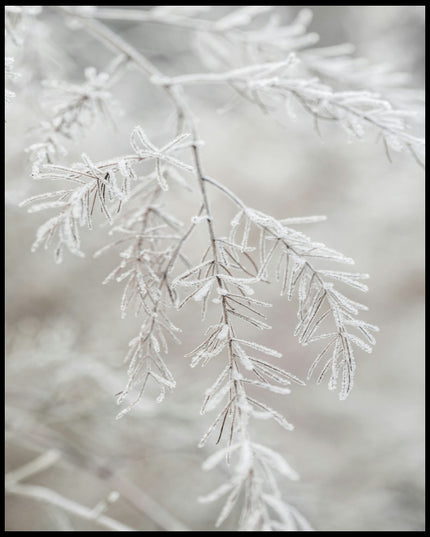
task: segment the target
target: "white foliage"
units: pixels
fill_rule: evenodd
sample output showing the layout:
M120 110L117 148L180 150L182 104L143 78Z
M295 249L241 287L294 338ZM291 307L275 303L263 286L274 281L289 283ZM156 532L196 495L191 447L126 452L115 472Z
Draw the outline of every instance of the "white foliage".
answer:
M212 6L154 6L150 9L129 9L94 6L57 6L61 13L115 51L116 55L105 71L87 68L83 84L52 80L44 85L55 99L49 119L41 123L36 141L28 148L34 179L65 182L61 190L35 195L21 203L31 212L56 211L37 231L32 250L54 243L56 261L61 262L65 248L74 255L84 256L79 228L94 229L96 206L115 239L97 251L94 256L118 249L118 263L102 283L117 282L124 286L120 306L121 318L132 312L141 318L139 333L130 340L126 358L128 382L116 401L126 405L117 417L121 418L140 402L148 384L156 383L158 403L177 385L166 362L171 342L178 343L179 328L171 321L170 309L182 310L188 303L198 302L204 322L209 306L218 317L206 330L201 342L185 355L193 366L219 363L221 372L205 392L200 414L216 413L198 445L203 448L210 440L222 445L202 465L208 471L227 463L227 480L199 500L203 503L224 500L215 526L221 525L240 504L239 531L312 531L303 516L283 500L276 478L299 479L282 454L253 440L253 420L273 420L290 432L294 427L282 414L263 401L269 391L282 396L290 393L292 384L305 383L285 369L282 353L259 342L260 331L272 328L261 310L273 305L254 296L264 283L279 281L280 294L297 303L297 321L294 334L303 346L317 341L323 345L308 371L308 379L316 372L318 385L329 374L328 387L345 400L353 387L356 368L355 350L371 353L377 327L357 317L368 307L346 296L335 284L366 293L368 274L317 267L319 260L353 265L355 261L298 231L291 226L322 222L325 216L289 217L280 220L249 207L226 186L204 175L197 121L185 91L190 84L221 84L269 113L279 115L279 109L295 118L297 104L312 116L317 131L320 121L329 120L340 125L352 139L362 139L370 129L378 133L387 151L409 150L418 161L425 142L407 130L414 114L392 101L387 88L403 83L405 79L382 66L372 66L351 56L351 46L314 48L319 36L307 30L313 14L304 8L290 24L282 23L274 6L238 6L218 20L199 18L201 13L211 12ZM162 147L157 147L139 124L130 133L131 154L96 162L82 152L82 162L68 166L60 163L70 142L78 142L99 116L109 119L113 101L110 91L129 63L134 65L154 89L166 94L177 115L177 130ZM176 26L196 33L195 45L212 72L167 77L141 53L96 19L129 20ZM210 202L210 184L237 206L228 237L219 237ZM192 208L185 220L192 223L186 229L164 204L171 182L187 191L188 200L198 195L201 209ZM40 6L6 6L6 33L15 44L22 43L23 24L41 12ZM207 232L207 245L190 260L185 256L184 247L196 227ZM190 187L182 172L195 174L197 188ZM6 76L12 79L12 58L6 58ZM176 267L181 261L186 269Z
M42 165L52 163L55 157L67 155L67 151L63 144L67 140L76 140L84 134L94 123L97 117L101 115L110 119L110 112L112 108L113 100L108 89L111 83L111 75L104 72L98 73L95 68L89 67L84 71L85 81L80 85L66 83L54 80L44 81L44 85L50 94L50 104L54 113L53 119L41 123L38 130L42 141L35 142L27 148L33 166L32 171L34 178L40 177Z

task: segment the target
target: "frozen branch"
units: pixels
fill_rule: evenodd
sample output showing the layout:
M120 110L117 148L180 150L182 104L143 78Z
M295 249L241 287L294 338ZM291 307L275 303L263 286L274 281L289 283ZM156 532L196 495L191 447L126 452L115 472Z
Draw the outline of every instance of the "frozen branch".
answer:
M329 390L337 389L340 377L339 397L344 400L352 390L356 366L354 348L371 353L377 327L358 318L366 306L347 297L335 287L335 283L366 292L366 274L317 267L320 260L353 265L353 260L294 229L298 225L321 222L322 216L277 219L248 206L234 191L205 173L197 117L187 86L222 84L267 112L285 110L293 116L293 105L298 102L312 117L317 130L319 120L333 121L343 127L352 138L362 139L370 126L382 139L387 152L408 149L419 163L424 141L408 131L412 110L400 107L374 89L382 85L380 68L368 69L350 58L348 46L312 49L319 36L307 31L312 12L303 9L289 25L282 24L272 6L240 6L217 20L204 20L194 16L212 6L156 6L148 10L81 6L55 6L55 11L72 19L116 54L106 74L86 70L87 81L82 86L53 84L72 98L45 126L48 134L39 145L31 147L37 179L62 180L68 185L61 190L40 194L23 202L33 212L55 209L57 213L38 228L33 250L44 244L47 249L55 239L56 261L61 261L64 248L82 257L79 227L93 228L93 210L98 207L115 238L94 255L119 248L119 261L103 282L125 282L120 307L122 318L130 311L143 318L138 334L131 339L126 357L128 381L116 402L127 402L118 419L139 403L149 382L156 382L159 403L176 384L166 358L181 329L171 321L171 309L181 310L191 301L200 303L203 322L210 307L217 316L196 348L187 353L192 368L212 361L221 364L221 371L205 392L200 414L216 410L216 415L199 444L201 448L214 436L219 449L202 465L207 471L226 461L230 471L225 483L199 500L204 503L225 499L216 526L222 524L240 502L240 531L309 531L313 529L296 509L284 501L276 478L299 479L280 453L254 441L254 419L272 419L289 432L294 427L284 416L265 402L264 393L289 394L291 385L305 383L283 367L282 352L260 343L256 334L271 328L263 311L272 305L254 295L260 283L276 280L288 300L297 299L297 321L294 334L302 345L323 341L323 347L308 370L309 379L319 367L317 384L330 372ZM139 124L130 135L131 154L96 162L83 152L82 162L67 166L51 162L61 151L57 137L74 139L74 127L87 127L92 121L91 110L105 109L110 98L106 90L123 75L125 65L133 64L155 89L165 93L177 117L176 134L158 148ZM214 71L166 77L152 61L98 19L159 23L191 30L202 56L218 65ZM100 506L90 510L46 488L20 484L20 480L54 463L57 455L49 453L8 476L7 491L50 503L115 531L134 531L102 514ZM186 227L170 211L170 198L165 194L173 183L197 194L199 211L188 214L192 224ZM227 237L219 236L221 220L213 210L210 184L238 206ZM185 527L150 498L142 495L142 509L167 531L182 531ZM191 253L198 261L188 260L185 247L198 225L207 231L203 251ZM362 88L355 69L369 76L369 91ZM193 173L197 189L191 189L181 173ZM402 78L393 76L390 82L402 84ZM185 272L179 273L179 261L184 261ZM242 336L242 326L254 331ZM178 159L177 152L186 153L186 160ZM133 496L134 486L128 486L128 495ZM90 112L90 122L80 118Z

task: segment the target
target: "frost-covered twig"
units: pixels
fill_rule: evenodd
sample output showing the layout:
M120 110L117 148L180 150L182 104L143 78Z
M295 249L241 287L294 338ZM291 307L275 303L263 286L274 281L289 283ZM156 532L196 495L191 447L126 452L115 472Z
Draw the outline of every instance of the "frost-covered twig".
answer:
M156 148L148 139L142 129L138 126L132 131L131 144L136 153L94 164L86 154L82 155L83 163L78 163L71 167L60 166L52 164L44 165L37 179L60 180L77 184L75 188L51 192L31 197L20 204L24 206L31 205L29 212L34 212L61 207L60 213L47 221L39 228L32 249L36 249L43 243L47 249L56 234L58 240L55 252L57 262L61 262L64 246L73 254L81 257L84 255L80 248L79 226L87 226L91 231L95 204L97 200L101 211L109 223L113 222L112 205L119 211L122 203L129 199L132 182L140 180L133 167L137 164L149 160L155 161L155 178L162 189L166 189L167 185L162 166L190 170L189 166L171 155L177 148L178 143L183 140L183 136L175 139L160 149ZM121 185L117 184L117 173L120 177ZM154 178L149 176L149 182Z
M272 418L288 430L292 428L291 424L280 414L263 403L250 397L245 389L249 383L279 393L290 393L285 386L293 382L303 383L291 374L261 359L248 355L246 347L263 354L279 358L280 353L254 342L238 338L232 319L240 319L260 329L271 328L260 319L265 316L255 310L255 305L260 306L266 304L250 297L254 292L248 284L259 281L259 275L251 273L251 277L235 276L234 272L250 274L237 257L237 252L219 243L216 235L199 148L196 126L185 102L180 100L181 109L190 128L194 142L192 149L196 176L200 189L208 231L209 245L198 265L177 277L172 285L189 287L193 289L179 307L183 306L190 298L202 303L202 317L204 318L209 299L213 290L221 310L220 322L208 328L209 334L203 343L187 355L192 359L191 365L205 364L221 354L227 354L227 365L206 394L201 414L222 404L223 408L198 445L204 446L215 427L219 426L218 443L229 427L227 446L221 453L229 462L233 442L235 442L236 460L229 481L212 494L201 499L205 502L214 500L229 493L216 525L220 525L230 514L241 494L244 494L239 525L239 530L286 530L311 529L308 523L283 501L270 466L278 467L280 473L293 478L298 478L280 455L252 442L249 423L251 417ZM253 371L258 380L248 379L244 371ZM222 459L218 454L209 460L218 462ZM206 462L206 469L213 465ZM251 259L252 270L256 268Z
M314 118L314 125L318 131L318 120L336 120L352 137L361 139L365 132L365 127L370 125L381 134L387 155L390 160L389 151L408 150L419 164L423 165L423 139L408 132L408 120L415 119L416 110L411 107L398 107L390 97L390 91L397 88L403 89L408 81L407 74L394 72L389 65L371 65L363 59L350 56L355 49L349 44L320 48L313 47L319 38L317 34L306 32L312 18L312 12L308 9L302 9L291 23L284 25L271 6L243 6L234 10L218 20L193 20L186 11L163 6L148 10L131 10L96 8L89 10L75 10L75 14L84 19L87 24L98 24L93 19L129 19L183 26L197 32L196 48L202 59L210 68L236 65L235 69L221 73L205 73L173 77L157 81L171 88L177 85L219 83L228 84L244 97L257 104L266 112L273 109L277 115L280 107L293 114L293 100L298 101ZM257 27L250 26L256 18L260 21ZM260 22L265 15L270 16L266 23ZM247 59L249 65L243 66L243 58Z
M287 60L240 68L225 73L193 74L161 79L153 78L154 82L166 86L222 83L229 84L242 95L259 106L266 112L273 109L277 112L279 105L289 108L291 99L296 99L316 120L326 120L337 121L353 137L359 139L363 138L366 126L371 126L382 136L386 149L398 150L407 149L416 157L422 152L424 140L408 133L406 119L415 115L413 111L397 109L388 101L377 94L366 91L336 91L314 78L298 78L286 74L297 59L292 54Z
M121 252L122 262L108 275L103 284L115 279L119 282L126 280L121 306L122 315L125 316L126 310L134 306L136 316L143 312L145 318L138 335L129 342L130 349L125 359L128 364L128 383L117 399L118 405L125 401L132 387L138 387L138 397L119 414L118 418L129 412L140 400L145 389L148 379L152 378L160 387L160 393L156 401L161 402L164 398L166 390L175 388L176 383L162 356L168 353L167 338L179 343L177 335L181 330L169 319L168 309L177 305L177 295L171 284L170 273L185 244L195 227L195 222L183 233L179 233L180 224L154 203L161 192L159 185L150 195L147 204L132 213L129 217L123 218L124 224L114 229L122 234L124 238L115 241L95 254L128 242L128 247Z
M104 281L125 282L121 305L122 317L129 309L144 317L138 335L130 341L128 355L128 383L118 397L118 403L129 403L118 418L139 402L150 378L160 386L159 401L176 385L165 358L169 350L168 338L176 342L179 329L170 319L170 308L182 309L191 301L200 302L203 321L210 306L217 314L216 322L208 327L202 342L188 354L192 367L216 361L221 367L218 377L206 391L201 414L217 409L217 415L198 445L204 446L214 432L223 446L207 460L203 467L210 470L226 459L230 469L227 481L200 500L207 503L228 495L216 524L221 525L237 504L241 503L240 529L254 531L292 531L313 529L283 497L276 474L293 479L298 477L279 453L255 440L254 419L272 419L289 431L293 428L289 421L265 402L263 393L289 394L291 383L304 384L282 364L281 353L260 343L257 333L270 328L262 309L272 305L254 296L256 283L279 280L282 295L299 300L295 334L302 345L321 340L324 346L309 369L309 378L323 360L317 383L330 371L329 389L334 390L340 377L339 397L344 400L352 389L355 370L354 346L371 353L376 327L358 318L359 312L368 308L346 296L335 287L333 281L367 292L367 274L319 268L316 259L350 264L354 261L295 230L293 226L322 220L317 216L278 220L246 205L230 188L205 175L196 118L186 90L192 84L225 84L266 111L290 108L295 99L314 117L316 127L319 119L338 122L354 137L361 138L367 125L378 131L388 149L409 149L415 157L423 145L420 138L408 133L406 121L411 111L400 109L382 94L362 89L353 74L353 62L341 58L346 51L309 50L318 37L308 32L309 11L301 12L291 25L282 25L275 15L259 26L259 17L273 10L265 6L242 6L214 22L194 19L196 8L161 6L142 11L81 6L77 8L56 5L57 10L78 20L87 31L115 52L121 64L132 63L144 74L147 81L167 95L178 119L175 137L158 149L138 125L131 134L133 154L94 163L84 153L83 164L64 166L49 162L49 154L36 161L42 165L38 178L73 182L74 188L43 194L26 201L32 211L60 208L60 212L40 227L33 247L48 246L57 235L57 261L65 245L73 254L81 255L78 225L92 228L93 212L96 202L117 238L97 253L119 247L120 262ZM197 31L199 41L218 56L222 71L166 77L149 59L96 18L130 19L181 26ZM195 173L200 210L191 217L192 224L186 228L163 206L164 195L173 180L187 186L177 170ZM212 211L209 183L227 195L239 208L227 237L218 236L220 222ZM184 247L198 223L204 223L207 232L205 245L190 263L184 255ZM61 135L68 136L68 121L61 119L50 124ZM138 165L148 162L154 164L153 172L140 174ZM189 149L189 163L178 159L173 152ZM338 72L342 64L348 75L344 85ZM255 335L241 336L243 326L255 330ZM178 274L177 260L185 261L186 270ZM127 402L133 390L138 391L135 401ZM184 297L178 297L180 288L185 289ZM254 388L263 395L254 396ZM256 230L259 240L253 243Z
M211 178L205 177L205 181L212 184L226 194L241 209L232 222L232 229L228 243L243 251L248 247L251 222L260 230L259 251L261 266L260 277L266 277L268 269L271 264L276 266L276 279L282 283L281 295L286 295L290 301L296 293L299 299L298 322L294 333L302 345L322 340L328 342L312 364L308 374L308 379L324 356L326 361L317 380L319 384L331 366L330 390L336 389L338 376L342 370L342 381L339 397L344 400L352 389L355 370L355 363L353 344L368 353L372 352L372 346L376 342L371 332L380 330L375 326L354 317L362 310L368 310L366 306L350 299L336 289L330 279L339 282L364 292L369 289L361 281L368 278L367 274L330 270L316 269L311 261L317 259L322 259L352 265L354 261L340 253L328 248L324 244L311 241L304 233L291 229L290 225L317 221L319 217L312 217L279 221L263 213L247 207L236 195L223 185ZM236 235L242 220L244 225L242 241L236 245ZM322 327L327 328L328 315L333 319L334 331L323 332ZM351 332L352 327L360 332L361 338ZM331 348L332 354L327 359Z
M97 73L94 68L86 68L85 73L85 82L80 85L72 84L56 81L45 81L44 85L60 103L53 107L55 115L51 120L42 122L37 129L42 140L32 144L27 150L32 162L32 173L35 178L39 177L42 165L53 163L56 157L67 155L67 151L63 144L65 140L77 140L94 122L98 115L105 118L110 119L112 99L109 88L115 81L117 72L124 66L124 57L121 55L114 59L105 72Z

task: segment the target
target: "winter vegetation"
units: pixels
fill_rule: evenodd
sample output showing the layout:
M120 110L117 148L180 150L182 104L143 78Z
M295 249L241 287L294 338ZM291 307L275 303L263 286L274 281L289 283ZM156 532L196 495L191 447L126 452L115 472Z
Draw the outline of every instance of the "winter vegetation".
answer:
M323 239L326 216L306 212L306 201L297 196L297 208L290 213L300 188L273 165L280 178L272 184L271 144L263 145L266 129L274 128L285 161L303 158L292 143L302 141L320 182L313 187L331 192L331 175L350 173L344 154L355 150L355 158L384 169L392 183L410 175L406 192L419 201L424 161L423 94L415 88L422 82L381 62L363 60L349 43L320 45L309 8L296 10L282 6L6 6L6 101L7 173L25 177L6 191L6 205L33 232L30 279L39 280L60 312L73 309L56 283L63 273L79 307L61 323L43 331L37 317L45 318L35 298L32 308L19 295L7 299L11 327L7 347L7 441L33 451L32 457L6 472L6 494L11 506L10 530L22 530L14 512L31 503L47 511L38 529L69 531L106 529L111 531L188 530L297 531L326 530L323 517L315 517L292 487L304 470L287 459L289 438L306 430L306 442L312 443L312 425L302 423L299 403L288 406L297 391L314 406L319 395L310 396L310 385L325 383L344 405L360 391L362 362L369 371L382 357L366 363L365 356L373 351L381 322L359 296L368 291L369 274L353 267L369 239L343 240L345 254L337 250L335 233ZM187 469L172 505L177 478L165 477L169 495L153 486L142 461L143 480L133 481L133 465L125 478L118 470L141 452L140 427L156 452L164 449L174 465L175 454L194 444L199 450L190 452L199 487L187 489ZM66 465L76 465L93 479L101 479L104 492L90 508L90 499L42 477ZM251 133L245 154L254 162L259 158L259 183L268 185L265 199L252 188L252 171L238 154L237 141L226 142L230 123L239 121ZM388 181L372 186L365 177L366 194L391 212L386 190L399 188ZM76 440L92 432L80 422L96 422L97 447L77 448ZM348 196L338 188L325 212L348 211ZM420 6L402 6L414 25L423 15ZM333 151L332 166L318 172L320 153ZM90 304L98 276L107 298ZM354 231L370 232L364 207ZM92 343L84 353L73 349L86 332ZM363 441L353 426L348 433L353 444ZM383 255L377 260L383 274L391 270ZM40 350L21 336L22 330L40 343ZM344 487L354 487L354 476L345 472ZM126 452L121 437L133 439L133 450ZM379 527L336 527L341 530L392 529ZM12 242L18 259L26 245ZM175 392L182 389L186 403L175 402ZM324 511L324 489L314 493ZM403 529L422 529L417 518ZM8 275L11 295L19 281ZM270 198L277 199L273 212L266 209ZM52 283L41 273L55 269ZM219 154L211 153L210 141L215 139ZM180 494L187 496L188 512L181 503ZM200 418L192 402L200 398ZM384 283L372 276L372 289ZM365 8L352 6L360 17ZM325 434L321 424L314 434ZM310 201L310 209L323 207Z

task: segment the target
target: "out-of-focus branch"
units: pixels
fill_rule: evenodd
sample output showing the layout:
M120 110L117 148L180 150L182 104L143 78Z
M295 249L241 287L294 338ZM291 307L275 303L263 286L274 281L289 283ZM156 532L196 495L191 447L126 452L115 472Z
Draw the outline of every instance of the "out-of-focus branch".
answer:
M46 464L54 459L53 453L61 454L64 459L75 467L86 470L96 478L105 482L138 510L158 525L162 531L189 531L189 528L168 511L149 495L132 483L127 481L104 464L100 463L89 454L63 440L54 430L35 422L29 430L19 429L19 440L33 450L48 449L46 453L21 469L11 472L8 476L13 476L18 472L23 472L25 468L47 468ZM15 432L12 425L8 432ZM135 531L131 529L121 531ZM54 445L56 449L50 449ZM29 475L27 469L25 474ZM36 466L35 461L39 461Z
M135 531L134 529L100 513L100 509L91 509L65 497L58 493L46 487L22 484L21 481L52 466L60 459L61 455L59 451L55 450L49 450L29 463L24 465L16 470L6 474L5 485L6 494L13 494L37 500L60 508L81 518L93 521L98 524L112 531Z
M6 486L9 484L15 484L32 476L52 466L61 458L61 453L57 450L52 449L47 451L29 463L24 465L17 469L6 474Z
M88 508L69 499L46 487L31 485L23 485L19 483L13 483L11 482L6 484L6 493L18 495L53 505L62 509L81 518L92 521L112 531L137 531L132 528L104 515L98 514L98 511Z

